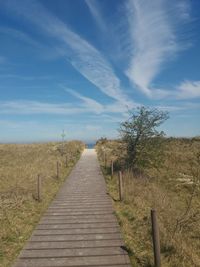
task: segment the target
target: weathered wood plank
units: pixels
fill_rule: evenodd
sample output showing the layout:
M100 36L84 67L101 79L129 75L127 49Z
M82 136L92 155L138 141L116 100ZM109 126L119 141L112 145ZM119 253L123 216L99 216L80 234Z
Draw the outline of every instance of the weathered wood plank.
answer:
M76 257L52 258L54 257L49 258L39 259L36 258L32 259L31 258L27 259L23 259L16 264L15 267L45 267L53 267L51 266L57 267L78 266L101 266L106 265L117 266L123 264L129 264L128 260L129 260L126 255L111 255L109 256L104 256Z
M40 235L38 236L34 233L30 240L33 241L69 241L73 241L80 240L78 241L85 240L108 240L121 239L121 237L120 233L116 233L106 234L105 233L101 234L90 234L72 235L64 235L66 234L58 235Z
M119 232L119 228L115 227L111 227L113 228L104 228L86 229L61 229L39 230L40 229L35 230L34 235L69 235L73 235L90 234L98 234L117 233Z
M64 209L77 209L75 208L80 209L92 209L90 210L101 208L103 209L104 208L106 209L111 207L111 204L107 203L109 204L100 204L102 205L96 204L97 205L89 204L85 205L82 203L80 203L76 205L75 204L61 205L51 205L51 207L57 209L57 208Z
M112 214L100 215L102 214L98 215L93 214L95 215L90 214L90 215L85 214L73 215L69 214L65 215L56 215L48 214L50 215L46 215L45 214L44 219L49 219L47 220L52 219L62 219L69 220L67 219L73 220L86 219L90 220L91 219L102 219L102 217L105 220L109 219L108 220L113 218L113 215Z
M123 242L120 238L119 240L94 240L70 241L48 241L50 242L46 241L31 242L31 241L26 244L25 249L42 249L40 250L47 249L56 249L61 248L59 249L68 248L72 249L75 248L84 248L111 247L119 247L123 246Z
M100 223L104 223L108 222L112 223L116 223L116 219L114 218L107 219L103 218L99 219L91 218L87 218L81 219L83 218L77 219L79 218L75 219L68 219L64 218L66 219L51 218L47 219L48 218L44 218L39 222L42 223L56 224L59 223L67 223L71 224L70 223L74 224L78 223L82 224L83 223L96 223L96 224Z
M109 204L105 206L99 205L101 206L96 206L92 207L91 205L85 206L87 205L82 206L78 205L77 207L73 206L61 207L63 206L55 206L51 205L48 209L47 211L55 211L53 210L57 211L58 209L58 211L62 210L66 211L64 210L70 211L74 211L74 208L76 208L76 211L89 211L87 210L94 211L110 210L113 211L113 209L111 205Z
M72 212L66 211L56 211L58 212L49 211L44 214L44 216L60 216L67 215L74 216L78 215L79 216L83 215L87 216L102 215L106 215L110 214L109 215L113 213L112 211L91 211L87 210L89 211L70 211Z
M72 224L65 223L61 224L38 224L38 227L37 225L36 230L40 230L45 229L43 230L58 229L94 229L111 228L118 228L118 224L116 223L112 223L106 222L104 223L100 223L96 224L94 223Z
M72 248L64 249L58 249L60 248L54 249L47 249L39 250L41 249L29 250L24 250L21 255L21 258L50 258L55 257L53 258L64 257L73 257L92 256L100 256L119 255L124 255L124 250L120 247L103 247L97 248L93 247L95 248L78 248L70 249Z

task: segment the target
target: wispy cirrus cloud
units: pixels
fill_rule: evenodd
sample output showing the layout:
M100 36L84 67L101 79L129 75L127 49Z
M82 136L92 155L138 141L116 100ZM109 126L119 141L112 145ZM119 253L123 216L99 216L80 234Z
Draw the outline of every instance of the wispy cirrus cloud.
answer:
M26 81L42 80L48 80L52 79L52 76L43 75L42 77L41 75L35 76L30 76L15 74L0 74L0 79L18 79Z
M121 84L119 79L116 75L110 63L106 60L105 56L92 45L87 41L76 33L72 31L69 27L60 20L45 9L39 2L30 0L24 0L20 1L20 6L18 0L8 0L2 4L10 10L14 11L15 15L20 15L30 22L38 26L39 29L49 36L55 38L60 42L66 44L66 54L73 67L100 90L105 94L121 103L128 104L131 102L128 98L125 93L121 88ZM31 13L29 12L31 9Z
M10 101L0 102L0 114L20 114L24 115L33 114L51 114L58 115L75 114L80 113L85 111L86 110L80 107L75 107L71 104L56 104L44 102L34 101L23 100L19 100L17 101Z
M98 1L94 0L85 0L85 2L87 5L91 13L97 24L102 31L105 31L106 29L105 21L102 16L100 10L100 6Z
M118 101L115 101L111 103L107 104L102 104L92 98L86 97L82 95L76 91L72 89L66 88L64 90L77 98L82 101L82 105L89 109L95 113L100 114L105 113L120 113L122 114L127 113L128 110L132 108L134 108L140 105L139 103L134 103L130 102L129 105L123 105L125 104Z
M0 101L0 114L27 115L41 114L54 115L62 115L85 114L92 114L101 115L109 113L116 114L120 114L127 112L127 108L123 105L119 103L110 104L104 105L100 104L99 102L87 97L83 96L76 92L70 89L66 89L66 91L74 96L82 102L75 104L69 103L57 103L45 102L25 100L5 101Z
M164 0L147 1L143 0L129 0L127 6L128 17L130 28L131 41L133 50L132 51L131 60L126 73L133 84L146 95L151 98L153 94L157 94L166 95L160 90L154 92L152 84L153 81L162 69L164 64L176 55L179 50L183 49L183 45L179 44L177 36L177 26L175 22L176 19L188 19L189 14L187 6L183 0L181 5L171 4Z
M79 99L83 102L83 105L88 109L92 109L90 110L96 113L102 113L104 110L104 106L98 102L91 98L87 97L84 96L74 90L67 88L64 89L64 90L69 93L75 97Z
M35 39L31 37L28 33L24 32L21 30L9 27L4 26L0 26L0 34L9 36L9 37L18 41L32 47L38 51L39 51L39 57L46 60L53 60L63 56L66 55L66 49L64 50L63 46L52 47L52 46L45 44L35 40Z
M13 28L2 26L0 28L0 33L2 34L12 36L10 37L15 38L26 43L27 43L32 46L41 48L42 47L41 43L38 42L32 38L27 34L19 30Z
M0 124L2 128L3 126L4 130L5 128L9 128L13 130L20 129L25 126L27 128L28 126L28 128L37 125L35 124L39 124L35 121L23 121L7 120L0 120Z

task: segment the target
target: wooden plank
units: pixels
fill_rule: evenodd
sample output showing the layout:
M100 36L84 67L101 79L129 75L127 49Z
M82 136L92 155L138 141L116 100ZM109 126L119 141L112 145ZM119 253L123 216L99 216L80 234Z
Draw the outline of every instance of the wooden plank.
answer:
M73 202L79 201L77 200L80 198L82 198L85 202L89 201L90 202L94 200L96 202L103 202L101 203L105 202L110 203L111 201L110 197L109 199L109 194L107 193L103 195L99 196L98 197L97 193L94 193L94 195L90 195L90 197L84 197L84 195L78 194L78 196L73 196L75 195L69 196L69 192L68 195L69 198L64 198L66 199L60 198L55 198L57 199L52 202L52 203L56 203L58 204L64 202L64 203L68 203L70 198L71 198ZM98 189L100 190L104 190L106 189L100 188ZM91 190L92 190L92 188L88 190L86 194L88 194L88 191ZM96 186L94 183L93 187ZM65 193L67 193L66 191Z
M61 248L59 249L68 248L72 249L75 248L84 248L111 247L118 247L123 246L123 243L121 239L117 240L92 240L72 241L48 241L28 242L25 247L26 250L31 249L41 249L39 250L48 249L56 249Z
M96 247L92 248L78 248L70 249L72 248L64 249L47 249L39 250L41 249L29 250L24 250L21 255L21 258L52 258L57 257L55 258L62 257L73 257L92 256L100 256L119 255L124 255L124 250L120 247L102 247L94 248Z
M109 204L105 206L99 205L101 206L97 206L91 207L90 205L86 206L87 205L82 206L78 205L77 207L73 206L65 206L67 207L59 206L52 206L52 205L46 210L49 211L55 211L53 210L57 211L58 209L58 211L62 210L73 211L75 210L80 211L89 211L87 210L94 211L111 210L113 211L113 209L111 205Z
M69 223L74 224L81 223L79 224L88 223L96 223L96 224L100 223L104 223L108 222L112 223L116 223L116 219L115 218L107 219L102 218L98 219L92 218L85 218L81 219L83 218L78 219L78 217L76 220L72 218L73 219L68 219L64 218L66 219L51 218L47 219L49 218L44 218L39 222L42 223L54 224L61 223Z
M60 216L67 215L74 216L78 215L79 216L83 215L87 216L100 215L106 215L114 213L111 211L105 211L107 210L101 211L92 211L92 212L88 210L89 211L70 211L72 212L66 211L56 211L58 212L49 211L44 214L44 216Z
M97 224L93 223L75 224L70 224L66 223L60 224L38 224L38 227L37 225L36 230L40 230L45 229L43 230L58 229L93 229L110 228L118 228L118 224L117 223L113 223L105 222L106 223L101 223Z
M72 235L64 235L66 234L60 235L46 235L48 236L42 235L38 236L34 234L31 238L30 240L33 241L73 241L80 240L78 241L85 240L109 240L120 239L121 237L120 233L114 233L108 234L105 233L101 234L90 234Z
M105 220L109 219L108 220L113 218L113 214L98 215L86 214L81 214L73 215L69 214L59 215L48 214L50 215L46 215L45 214L44 219L50 220L48 219L56 219L73 220L86 219L90 220L91 219L101 219L103 218Z
M111 233L117 233L119 232L119 228L117 227L108 228L104 228L100 227L102 228L88 229L59 229L43 230L45 229L40 230L38 229L34 231L34 235L72 235L89 234L101 234L106 233L104 234Z
M63 210L72 210L73 208L73 211L78 210L76 211L89 210L91 211L96 210L108 210L112 207L110 205L108 206L97 206L91 207L90 205L86 206L85 204L85 206L81 205L77 205L77 206L72 205L70 206L58 206L52 207L54 208L49 210L49 211L54 210L58 210L56 211Z
M106 201L97 201L93 200L89 201L84 201L80 202L81 197L79 200L66 202L62 203L55 203L53 204L58 206L59 204L60 208L62 206L72 206L70 207L77 206L84 206L82 207L87 206L95 207L97 206L110 205L112 204Z
M79 198L74 198L73 196L68 198L68 199L56 201L52 202L52 205L64 205L71 204L71 203L76 205L78 203L81 204L88 204L86 203L93 205L100 204L104 205L102 204L111 204L111 199L108 198L110 197L106 195L106 196L99 198L95 197L95 196L90 199L83 199L79 195ZM82 203L79 203L79 200L82 199ZM71 197L71 202L70 200ZM67 195L67 192L66 193Z
M57 267L78 266L102 266L106 265L117 266L123 264L127 264L128 266L128 260L126 255L112 255L108 256L104 256L76 257L55 258L51 257L52 258L36 259L38 258L30 259L24 259L20 261L14 266L17 267L46 267L53 267L51 266Z

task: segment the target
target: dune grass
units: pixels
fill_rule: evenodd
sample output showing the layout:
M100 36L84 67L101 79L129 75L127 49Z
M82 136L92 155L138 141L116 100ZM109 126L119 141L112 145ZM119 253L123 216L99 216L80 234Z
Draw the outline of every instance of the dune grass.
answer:
M135 172L128 170L123 170L123 176L125 196L123 202L119 202L118 177L118 170L120 170L120 162L124 161L119 158L124 156L123 144L118 141L108 141L103 143L99 143L96 147L101 165L106 179L108 190L113 200L113 204L121 227L124 238L131 260L133 266L153 267L153 254L151 230L150 210L153 208L157 210L160 232L162 266L167 267L177 267L200 266L200 188L199 184L200 178L200 160L199 162L200 143L200 139L166 139L166 143L164 157L163 161L159 169L147 169L140 172ZM111 159L116 161L114 166L115 172L111 178L110 167ZM105 158L103 154L102 145L106 153L106 167L105 164Z
M25 242L30 236L35 226L62 184L79 158L84 147L83 143L76 141L70 141L72 142L60 143L30 144L0 144L0 223L1 227L0 234L0 266L6 267L10 266L19 253ZM42 202L37 202L37 177L39 173L42 180ZM57 160L59 163L60 174L58 179L56 170Z

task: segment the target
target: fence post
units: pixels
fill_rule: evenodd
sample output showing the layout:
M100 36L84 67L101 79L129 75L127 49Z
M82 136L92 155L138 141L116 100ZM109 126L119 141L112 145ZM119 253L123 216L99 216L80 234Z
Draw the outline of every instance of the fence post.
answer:
M107 162L106 153L104 149L104 166L106 169Z
M113 179L113 171L114 173L113 164L113 160L111 160L111 176Z
M59 162L57 160L57 169L56 167L57 171L56 176L58 180L59 178Z
M159 230L157 218L156 210L152 209L151 211L151 215L152 231L153 246L154 252L154 261L155 267L160 267L161 265L160 247Z
M119 200L122 201L124 196L123 187L123 180L122 173L123 172L119 171Z
M65 167L69 166L68 165L68 156L66 155L65 163Z
M38 174L37 181L37 200L40 202L42 200L41 191L41 178L40 174Z

